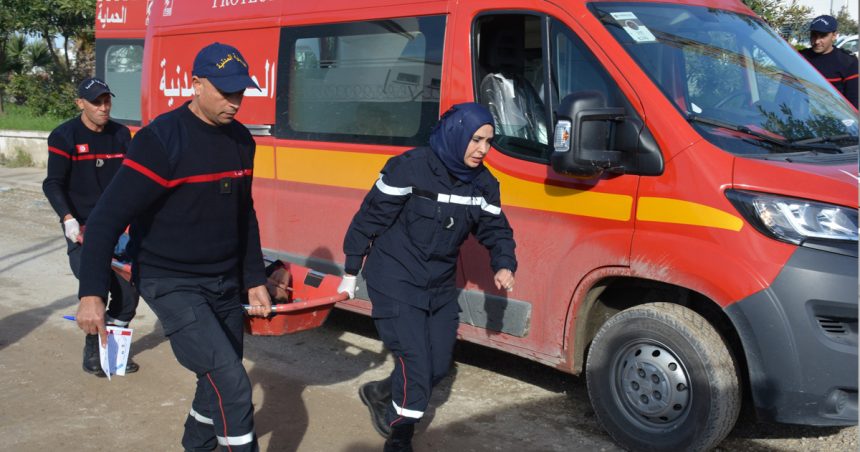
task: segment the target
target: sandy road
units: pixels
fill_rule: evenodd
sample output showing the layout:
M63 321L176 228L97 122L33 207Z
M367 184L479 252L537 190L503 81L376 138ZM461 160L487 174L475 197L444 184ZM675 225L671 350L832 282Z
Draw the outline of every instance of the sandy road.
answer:
M123 449L136 451L180 450L181 426L193 392L193 376L175 361L152 312L142 303L136 320L133 350L142 371L109 382L83 373L80 369L82 335L75 325L61 317L75 312L76 283L67 265L59 224L35 184L10 183L11 176L38 179L38 173L21 175L5 168L0 174L0 427L1 449L18 451ZM382 439L371 429L366 410L355 393L363 381L385 377L392 365L367 318L336 311L322 329L281 337L246 337L246 365L254 386L257 426L262 451L381 451ZM566 375L532 362L468 344L459 344L455 372L440 385L415 439L416 451L520 451L619 450L599 426L588 403L584 379ZM857 428L812 428L758 424L744 416L720 450L857 451Z

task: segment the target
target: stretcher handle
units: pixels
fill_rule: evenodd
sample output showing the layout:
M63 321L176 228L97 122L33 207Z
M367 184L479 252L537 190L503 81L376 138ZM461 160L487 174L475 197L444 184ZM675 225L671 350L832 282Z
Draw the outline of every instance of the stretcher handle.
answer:
M276 304L272 305L272 313L279 313L303 310L336 303L347 300L349 296L345 291L338 294L330 296L283 304ZM246 311L250 310L250 305L243 305Z

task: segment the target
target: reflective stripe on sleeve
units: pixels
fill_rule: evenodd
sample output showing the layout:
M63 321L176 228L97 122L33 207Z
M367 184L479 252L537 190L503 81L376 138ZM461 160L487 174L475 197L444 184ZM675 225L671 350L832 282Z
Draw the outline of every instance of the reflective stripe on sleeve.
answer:
M199 422L201 423L210 425L214 425L214 423L212 419L204 416L195 411L192 407L189 414L189 415Z
M423 417L424 411L411 410L406 408L402 408L397 405L396 402L392 401L393 406L395 410L398 415L415 419L419 419Z
M388 185L383 181L383 174L380 173L377 181L375 185L382 193L393 196L402 196L407 195L412 193L412 187L396 187Z
M237 445L235 446L247 444L252 442L254 438L254 432L250 432L240 436L230 436L224 437L215 435L220 446L224 446Z

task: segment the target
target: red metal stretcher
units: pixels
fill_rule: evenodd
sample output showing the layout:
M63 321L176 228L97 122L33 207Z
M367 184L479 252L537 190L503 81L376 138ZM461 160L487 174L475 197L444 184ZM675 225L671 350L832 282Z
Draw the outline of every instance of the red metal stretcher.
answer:
M282 264L290 275L290 286L286 289L287 299L277 300L273 299L272 315L266 318L249 316L245 317L245 331L252 335L277 336L299 332L319 327L324 323L335 303L347 300L349 296L345 293L336 293L341 278L314 271L299 265L287 262ZM128 281L131 275L130 264L113 259L112 264L113 271Z

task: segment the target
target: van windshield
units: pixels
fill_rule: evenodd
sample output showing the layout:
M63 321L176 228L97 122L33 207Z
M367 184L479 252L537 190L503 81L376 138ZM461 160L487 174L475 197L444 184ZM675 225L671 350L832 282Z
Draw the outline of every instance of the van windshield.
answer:
M747 154L794 152L816 148L837 151L848 144L857 144L858 128L856 114L848 102L787 43L759 18L712 8L673 4L617 3L592 3L589 8L679 110L708 140L732 153Z

